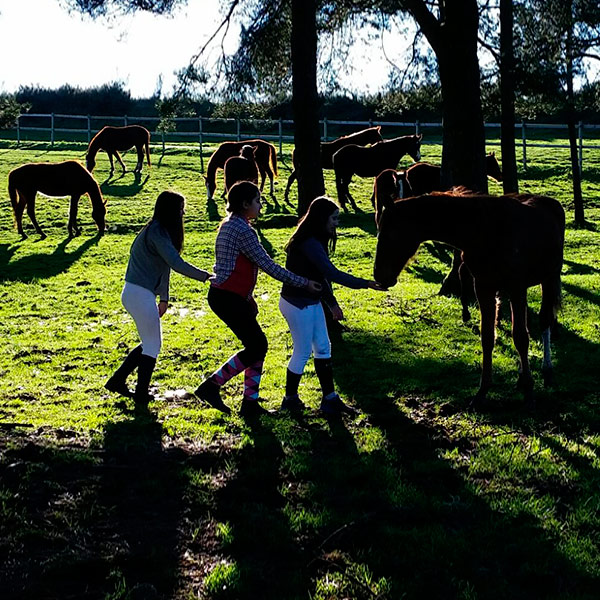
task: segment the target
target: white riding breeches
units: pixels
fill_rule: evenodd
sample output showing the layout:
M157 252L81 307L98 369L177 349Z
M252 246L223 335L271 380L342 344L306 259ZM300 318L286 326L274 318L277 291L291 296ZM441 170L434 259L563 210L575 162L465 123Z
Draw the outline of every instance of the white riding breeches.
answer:
M161 350L162 341L162 333L161 326L156 299L156 295L151 291L145 288L129 282L125 282L122 293L121 298L123 305L132 317L136 325L142 344L142 354L156 358Z

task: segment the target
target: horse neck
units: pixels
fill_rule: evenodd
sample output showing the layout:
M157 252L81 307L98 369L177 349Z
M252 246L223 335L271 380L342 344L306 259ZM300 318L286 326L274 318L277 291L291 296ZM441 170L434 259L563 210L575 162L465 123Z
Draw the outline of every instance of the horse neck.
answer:
M471 202L468 197L445 195L425 195L402 201L410 211L414 218L409 221L411 229L415 227L415 223L418 223L416 234L420 242L431 240L443 242L455 247L463 249L468 239L469 227L469 218ZM413 237L416 232L412 231Z
M91 141L89 145L87 155L92 158L96 155L100 148L100 143L97 136L91 140Z
M90 179L87 192L90 198L92 205L93 209L100 207L104 204L100 188L97 182L90 176Z

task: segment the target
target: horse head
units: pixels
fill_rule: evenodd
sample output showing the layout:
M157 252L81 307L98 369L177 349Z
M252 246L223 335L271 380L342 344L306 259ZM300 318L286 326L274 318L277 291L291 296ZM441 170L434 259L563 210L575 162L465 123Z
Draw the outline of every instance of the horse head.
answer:
M255 155L258 148L258 146L254 146L245 144L247 145L243 145L240 151L240 156L247 159L251 160L255 160Z
M106 211L106 200L104 200L103 203L98 206L94 206L92 212L92 217L97 226L99 235L103 235L106 229L106 223L105 219Z
M418 250L421 241L417 238L418 226L405 209L414 199L399 200L388 206L383 208L380 219L374 267L374 279L384 287L389 288L396 284L398 276L408 261Z
M87 170L91 173L95 167L96 163L95 158L92 154L88 152L86 155L86 166Z
M499 182L503 182L503 176L501 168L495 155L495 152L491 152L486 155L486 171L487 175Z

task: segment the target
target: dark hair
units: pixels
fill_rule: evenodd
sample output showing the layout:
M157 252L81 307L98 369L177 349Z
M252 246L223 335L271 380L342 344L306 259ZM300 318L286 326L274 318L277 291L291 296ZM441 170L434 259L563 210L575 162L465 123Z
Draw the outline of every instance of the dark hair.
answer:
M181 210L185 204L185 200L184 196L176 192L170 191L163 191L158 197L155 204L154 213L151 221L157 221L165 228L169 235L173 244L180 254L183 247L184 235L183 218Z
M239 181L232 186L229 190L227 198L227 204L226 208L227 212L239 215L245 211L244 202L250 203L256 196L260 196L260 190L257 185L249 181Z
M329 218L339 207L334 201L325 196L320 196L313 200L309 206L307 212L300 220L294 232L285 247L286 252L293 244L301 242L313 236L320 241L326 251L333 253L335 249L336 241L337 237L335 232L331 233L327 232L326 227Z

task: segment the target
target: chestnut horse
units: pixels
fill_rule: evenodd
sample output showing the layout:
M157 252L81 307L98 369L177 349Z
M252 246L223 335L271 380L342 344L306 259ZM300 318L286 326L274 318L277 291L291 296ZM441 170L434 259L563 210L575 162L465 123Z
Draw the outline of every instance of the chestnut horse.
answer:
M321 142L320 147L320 152L321 168L330 170L333 169L332 156L345 145L352 144L363 146L383 141L380 131L382 126L374 126L336 139L328 142ZM297 178L296 170L297 166L294 149L292 156L293 169L289 176L284 196L286 202L288 202L289 191L292 184Z
M375 177L385 169L395 169L403 156L408 153L414 161L420 160L420 146L423 134L405 136L383 141L367 147L358 146L353 144L344 146L333 155L333 165L335 173L338 200L343 209L347 210L346 203L347 199L354 209L358 209L355 202L349 191L349 185L354 174L363 177Z
M68 227L69 238L80 234L80 229L77 223L78 202L81 196L85 194L89 195L92 205L92 216L98 228L100 235L104 234L106 208L99 186L88 170L76 161L65 161L58 163L32 163L23 165L12 170L8 177L8 191L18 231L23 240L27 237L23 230L22 221L23 213L25 209L41 239L47 237L42 231L35 217L35 200L38 192L48 196L71 196L70 203Z
M482 371L480 385L472 404L476 409L482 406L492 382L492 354L494 345L497 306L495 293L500 289L506 291L510 300L513 342L520 358L519 383L524 390L526 402L533 406L533 379L528 361L527 288L541 283L542 293L540 319L544 349L543 370L544 380L548 385L553 377L550 349L550 330L560 303L560 278L563 259L565 213L560 203L553 198L535 195L509 196L490 196L460 192L459 196L454 192L441 192L399 200L382 211L374 269L374 279L387 287L395 284L399 274L423 241L432 240L444 242L461 251L464 263L472 273L481 316Z
M256 146L255 159L261 178L260 190L263 191L266 175L270 180L270 194L274 195L274 188L273 179L278 175L277 162L277 152L275 146L268 142L258 139L252 139L239 142L235 141L223 142L211 156L207 166L207 173L205 177L208 200L213 198L216 188L216 176L218 169L223 169L227 160L231 157L235 157L239 156L241 150L244 145Z
M399 198L427 194L434 191L448 191L441 183L441 167L426 162L418 162L408 167L404 172L399 172L395 179L403 182L403 195L395 196ZM459 270L461 263L460 252L455 251L453 257L451 268L443 282L439 294L446 295L460 295L463 306L463 319L466 323L470 317L467 303L473 294L465 290L472 287L460 278ZM375 186L372 201L375 205L375 220L377 225L384 203L392 203L393 185L391 174L381 174L376 180ZM502 182L502 171L494 152L486 154L485 160L487 175L498 182ZM464 268L462 272L465 280L467 279ZM381 177L379 183L376 181Z
M256 160L255 158L257 147L252 145L243 145L238 156L231 157L225 162L224 169L225 189L227 193L235 183L241 181L250 181L258 185L258 177L259 173Z
M126 170L125 165L118 151L125 151L135 146L138 160L134 172L141 172L144 159L144 149L146 156L147 162L150 167L149 143L150 141L150 132L144 127L137 125L120 127L106 126L97 133L90 142L86 156L86 166L91 173L96 165L96 156L99 151L103 150L107 153L110 163L110 173L112 176L114 169L113 156L117 159L125 174Z

